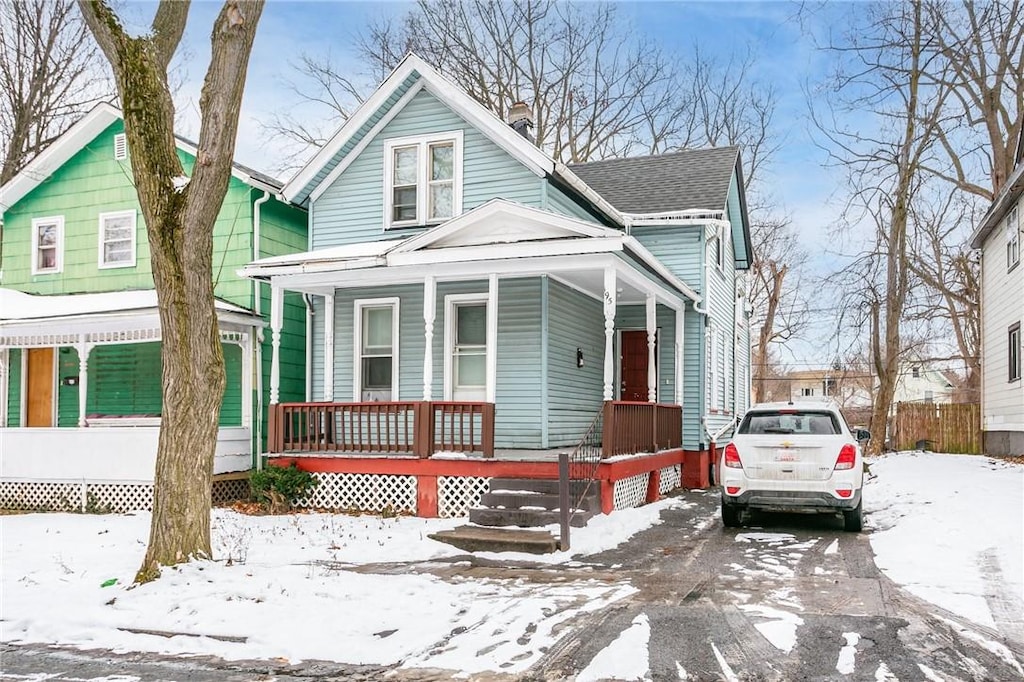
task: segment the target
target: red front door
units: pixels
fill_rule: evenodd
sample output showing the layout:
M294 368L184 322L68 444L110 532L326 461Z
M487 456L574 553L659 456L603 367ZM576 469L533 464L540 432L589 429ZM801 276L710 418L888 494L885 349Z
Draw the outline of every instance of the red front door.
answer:
M648 402L648 347L646 331L622 331L621 336L621 352L620 363L621 389L619 399L625 401L633 401Z

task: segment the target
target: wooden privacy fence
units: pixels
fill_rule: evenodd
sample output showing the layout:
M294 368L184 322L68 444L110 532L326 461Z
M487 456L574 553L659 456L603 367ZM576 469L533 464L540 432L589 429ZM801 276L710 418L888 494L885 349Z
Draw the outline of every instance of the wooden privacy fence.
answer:
M438 451L481 452L486 458L494 455L494 404L479 402L396 401L388 402L332 403L321 402L276 404L269 407L268 451L272 453L323 452L381 454L413 454L419 457L428 457Z
M894 444L897 450L918 449L922 446L932 451L965 454L981 454L980 403L948 404L924 403L898 403L896 412L894 436Z

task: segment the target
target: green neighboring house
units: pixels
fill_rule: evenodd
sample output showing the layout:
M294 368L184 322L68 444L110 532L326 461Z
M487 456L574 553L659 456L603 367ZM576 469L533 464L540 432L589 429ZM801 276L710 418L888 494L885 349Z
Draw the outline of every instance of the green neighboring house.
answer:
M113 509L146 507L150 498L161 409L160 326L146 231L132 179L131 160L120 112L109 104L99 104L0 189L4 244L0 288L0 505L32 508L91 505ZM263 332L270 309L269 287L239 277L235 272L249 261L307 250L306 212L280 199L281 182L236 164L214 231L214 279L227 376L214 474L226 475L251 469L264 439L271 370L271 335ZM282 301L279 343L279 396L291 400L305 399L306 304L297 293ZM186 173L190 173L197 149L181 139L177 145Z

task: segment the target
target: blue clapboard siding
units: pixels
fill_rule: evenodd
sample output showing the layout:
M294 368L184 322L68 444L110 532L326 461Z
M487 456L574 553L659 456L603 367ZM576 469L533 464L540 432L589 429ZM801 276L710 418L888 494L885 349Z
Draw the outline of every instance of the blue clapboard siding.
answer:
M704 295L706 299L704 305L709 312L710 324L709 342L719 343L718 360L718 381L726 385L713 387L713 395L705 389L705 398L707 402L707 430L714 435L733 418L735 375L733 360L735 348L735 271L732 266L734 256L732 239L722 240L724 269L720 269L713 263L705 269ZM707 258L713 258L713 254L709 253Z
M603 223L575 199L570 197L568 194L546 180L542 182L547 182L548 186L544 188L546 202L543 207L553 212L595 223Z
M548 311L548 345L549 447L572 446L578 444L603 403L604 321L602 303L566 286L556 280L549 280ZM576 364L576 348L582 349L584 356L584 367L578 368Z
M664 403L675 403L675 360L674 356L675 340L675 313L669 308L659 305L656 310L656 324L658 331L658 388L657 401ZM646 330L646 307L642 305L632 305L630 306L619 306L616 312L616 328L620 330Z
M389 138L449 132L463 130L463 209L467 211L497 196L533 206L540 206L542 192L539 178L428 92L423 89L377 135L315 202L313 211L311 249L410 235L418 230L383 231L384 189L384 141Z
M702 283L702 274L703 226L685 225L687 226L649 226L632 228L632 235L674 274L700 294Z
M684 319L684 357L683 444L685 449L696 450L702 443L706 444L707 440L704 434L701 419L703 412L703 388L704 316L696 312L688 304Z
M502 279L499 284L496 408L496 445L505 448L541 448L540 395L541 358L540 353L540 279ZM398 297L400 322L399 355L399 394L396 400L420 400L423 396L423 357L425 346L423 311L423 287L419 284L359 289L340 289L335 291L335 401L346 402L353 399L353 363L355 355L354 322L355 303L359 300ZM437 287L437 303L432 350L433 362L432 396L434 400L444 400L444 348L446 307L445 296L455 294L487 294L488 281L481 280L465 282L438 282ZM322 381L323 341L322 321L314 336L313 364L315 377ZM314 384L314 400L322 396L322 384ZM314 308L318 311L323 307L321 298Z

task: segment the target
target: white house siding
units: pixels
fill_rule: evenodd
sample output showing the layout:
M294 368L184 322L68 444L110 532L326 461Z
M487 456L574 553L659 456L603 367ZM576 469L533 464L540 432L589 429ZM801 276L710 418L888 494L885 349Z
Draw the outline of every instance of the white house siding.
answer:
M384 238L383 226L384 196L384 141L390 138L463 130L463 210L467 211L495 197L499 197L537 207L541 205L541 179L424 89L418 93L376 136L314 203L311 248L317 249ZM407 235L422 228L389 231L395 236Z
M986 452L993 454L1024 454L1024 381L1008 382L1008 329L1014 323L1024 323L1024 263L1007 273L1004 223L1000 223L983 244L982 295L982 413Z

